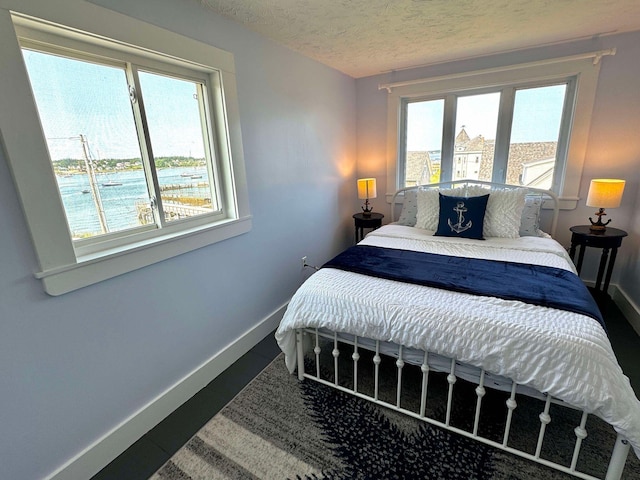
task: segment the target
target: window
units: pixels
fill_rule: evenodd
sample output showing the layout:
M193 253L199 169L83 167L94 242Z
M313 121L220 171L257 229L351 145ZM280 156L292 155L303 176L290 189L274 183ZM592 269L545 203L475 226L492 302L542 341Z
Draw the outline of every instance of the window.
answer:
M401 166L404 174L404 181L401 186L410 186L418 184L438 183L440 176L444 107L444 99L437 99L407 102L406 107L405 149Z
M54 296L249 231L250 225L232 56L220 50L129 18L128 28L117 29L119 38L109 38L109 25L122 24L122 17L93 5L75 6L53 14L69 22L69 26L56 25L56 18L39 19L15 12L0 25L0 42L16 47L2 50L0 59L21 82L0 81L0 89L12 89L12 118L0 111L0 123L5 139L5 146L42 270L35 276L42 278L46 291ZM32 132L32 142L20 142L24 131ZM26 2L25 9L39 9L38 2ZM91 23L92 32L79 28Z
M98 57L90 57L90 61L50 52L24 42L23 54L51 159L71 236L78 252L99 242L101 249L109 239L119 240L122 235L129 236L136 231L165 228L172 223L205 216L213 218L222 214L217 192L215 168L215 143L208 126L211 122L207 97L207 77L189 70L190 79L178 73L169 74L143 70L144 66L122 61L121 65L106 64Z
M449 102L454 105L450 108L441 108L436 113L432 107L434 100L406 99L405 120L406 127L402 144L406 146L401 156L399 177L404 177L403 187L449 180L468 179L490 181L548 189L554 188L554 173L561 170L566 158L565 151L558 150L562 122L569 122L570 109L564 109L567 98L567 90L575 88L575 81L567 82L558 85L518 88L511 86L501 88L495 92L479 94L451 94L435 101L443 105ZM446 123L455 124L454 139L442 139L442 126ZM453 168L450 155L442 155L442 145L453 141ZM498 131L498 125L511 131L510 136ZM425 128L426 124L437 124L438 128L432 130ZM441 115L438 119L428 117L435 114ZM500 152L507 152L506 158L500 156ZM432 156L438 156L439 160L432 160ZM444 115L445 110L450 118Z
M563 124L568 125L570 121L570 108L565 108L568 98L574 98L576 81L572 81L563 84L532 88L516 89L514 97L513 115L506 168L502 165L498 166L504 171L507 183L541 188L559 190L555 187L559 182L553 178L556 172L561 172L566 160L567 128L563 128Z
M397 188L466 178L551 189L561 197L561 208L575 208L601 56L615 54L613 50L538 62L379 86L388 90L388 159L389 184Z

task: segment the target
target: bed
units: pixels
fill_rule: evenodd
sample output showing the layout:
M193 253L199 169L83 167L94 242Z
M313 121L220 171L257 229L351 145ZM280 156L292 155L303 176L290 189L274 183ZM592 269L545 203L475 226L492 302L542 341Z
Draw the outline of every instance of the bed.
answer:
M275 336L291 373L297 370L299 380L312 379L580 478L601 478L577 469L589 415L596 415L614 428L617 436L608 456L607 480L621 479L630 447L640 457L640 403L618 364L598 310L576 273L567 251L542 229L554 234L558 215L557 199L551 192L463 179L456 182L402 189L393 196L392 223L370 233L365 239L327 263L301 286L290 302ZM541 456L553 404L581 411L573 432L568 465ZM510 443L511 421L521 395L539 399L543 406L538 414L539 433L534 451L522 451ZM479 427L483 401L489 388L507 392L504 428L500 439L482 437ZM475 385L475 418L468 429L454 426L451 419L458 378ZM430 378L433 373L443 372L449 387L444 399L445 418L430 418L427 405ZM407 364L418 366L423 377L418 408L405 408L402 397L403 373ZM396 399L380 398L381 359L392 358ZM374 389L365 393L357 384L363 351L370 351ZM329 377L321 371L321 356L329 353L332 365ZM403 207L396 222L393 218L401 201ZM351 380L348 384L341 380L346 371Z

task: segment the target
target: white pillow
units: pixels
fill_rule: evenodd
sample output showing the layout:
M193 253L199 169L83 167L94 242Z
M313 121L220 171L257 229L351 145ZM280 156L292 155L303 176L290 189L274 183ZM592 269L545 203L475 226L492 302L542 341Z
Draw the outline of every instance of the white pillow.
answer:
M470 197L490 193L483 225L483 236L488 237L518 238L520 234L520 229L527 190L523 189L489 190L480 186L470 186L446 190L430 189L419 189L417 195L417 206L416 227L428 230L437 230L439 214L439 200L438 193L450 196L459 196Z
M462 187L451 189L445 189L441 190L432 188L430 189L419 189L417 195L417 213L415 227L436 231L438 227L439 213L439 193L448 196L471 197L490 193L488 190L478 186L470 186L468 187Z
M483 233L485 237L518 238L520 235L520 229L527 190L519 188L517 189L491 190L483 226Z

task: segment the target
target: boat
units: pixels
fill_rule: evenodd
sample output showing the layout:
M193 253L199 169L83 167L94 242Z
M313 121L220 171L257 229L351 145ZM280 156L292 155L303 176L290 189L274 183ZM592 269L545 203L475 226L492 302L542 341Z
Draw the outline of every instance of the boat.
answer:
M89 194L90 192L90 190L88 189L83 189L82 192L84 194Z
M109 181L102 183L103 188L104 187L121 186L122 184L121 182Z

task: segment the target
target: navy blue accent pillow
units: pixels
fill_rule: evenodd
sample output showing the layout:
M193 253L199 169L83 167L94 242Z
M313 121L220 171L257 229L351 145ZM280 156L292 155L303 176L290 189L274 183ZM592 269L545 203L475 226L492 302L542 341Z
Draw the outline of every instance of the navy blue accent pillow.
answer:
M436 236L459 237L483 240L483 225L489 194L475 197L462 197L446 196L439 193L439 200L440 207L438 228L435 234Z

